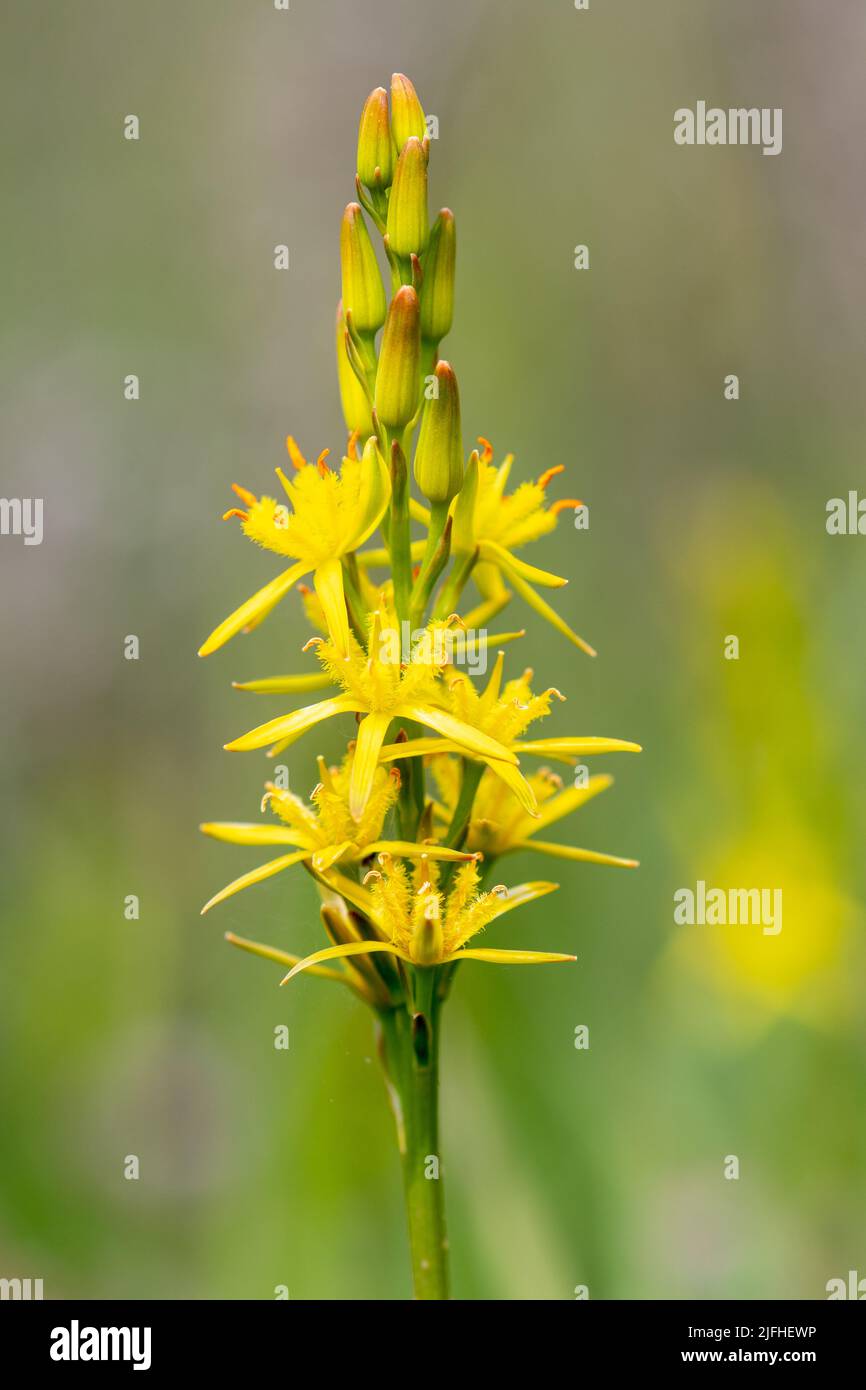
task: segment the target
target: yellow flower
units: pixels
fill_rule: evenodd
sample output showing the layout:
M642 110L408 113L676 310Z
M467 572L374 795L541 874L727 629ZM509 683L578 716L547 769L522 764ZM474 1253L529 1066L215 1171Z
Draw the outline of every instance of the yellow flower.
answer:
M453 507L452 551L456 555L477 555L473 576L485 601L479 613L467 614L466 622L479 622L496 612L510 599L509 582L534 609L579 648L593 657L596 651L577 635L537 592L535 586L558 588L567 585L566 579L526 563L514 554L517 549L554 531L561 511L576 508L581 502L568 497L547 506L546 489L552 478L564 470L562 465L547 470L535 481L524 481L509 495L505 491L514 458L510 454L498 468L492 464L493 451L488 441L481 439L483 454L473 453L468 463L463 485ZM416 515L423 520L422 509L416 509Z
M204 823L199 829L216 840L242 845L295 845L295 851L268 862L234 880L208 901L201 914L238 892L270 878L297 863L306 861L320 875L337 863L355 863L381 851L406 857L464 861L474 856L430 843L418 844L379 838L386 818L398 796L400 781L398 770L377 769L369 798L360 816L354 817L349 808L348 797L353 759L351 750L340 768L329 768L320 756L317 761L320 779L308 802L268 782L261 808L271 807L283 824L226 822Z
M517 798L504 791L491 772L484 772L476 793L464 847L482 853L486 861L514 851L533 850L553 857L619 867L638 867L638 861L609 854L536 839L536 833L570 814L612 785L614 779L608 775L593 776L582 786L565 787L562 779L548 768L543 768L527 775L539 808L537 816L529 816ZM460 777L457 759L441 752L430 759L430 768L440 792L439 818L443 827L450 823L459 793Z
M348 633L346 652L324 639L312 638L323 666L344 693L271 720L224 746L229 751L246 751L273 745L283 748L311 727L335 715L351 713L364 715L359 724L349 790L349 809L356 819L360 818L367 803L389 725L395 719L414 721L434 730L451 745L500 769L500 764L518 765L518 757L490 734L465 722L448 709L449 693L441 678L450 660L447 623L429 624L409 653L402 650L402 633L392 611L383 606L371 616L366 650ZM405 752L413 747L411 742L399 745Z
M575 956L559 953L467 947L466 943L487 925L506 912L555 890L559 885L547 882L530 882L510 889L500 885L487 892L478 892L479 877L476 861L470 860L456 872L449 892L440 889L435 864L422 860L412 876L404 864L383 853L379 856L380 869L369 871L362 886L350 883L339 876L327 880L367 917L380 939L341 943L316 952L295 964L285 977L284 983L300 972L335 959L385 952L415 967L431 967L469 959L502 964L529 964L574 961Z
M449 701L452 712L463 724L488 737L493 736L513 754L524 752L560 757L569 763L578 754L618 751L640 751L639 745L621 740L598 738L569 738L523 741L519 737L533 721L548 715L553 697L561 701L565 698L555 687L534 696L530 684L534 673L529 667L517 678L502 685L504 654L499 652L486 689L479 695L470 678L463 673L454 673L449 685ZM456 752L472 757L472 749L459 748L446 737L417 739L383 746L380 756L383 761ZM525 778L514 765L492 760L487 766L516 798L523 812L537 820L538 814L533 780Z
M265 549L296 559L296 563L253 596L216 628L200 649L199 656L211 654L240 631L257 626L298 581L311 572L332 639L342 652L346 649L349 632L341 560L365 542L376 529L389 503L390 483L387 468L374 438L369 439L359 460L352 445L339 473L326 466L327 449L321 454L315 466L309 465L290 436L286 443L296 471L293 481L288 479L281 468L276 470L291 507L268 497L259 498L236 485L235 489L247 510L231 509L225 517L240 516L244 533Z

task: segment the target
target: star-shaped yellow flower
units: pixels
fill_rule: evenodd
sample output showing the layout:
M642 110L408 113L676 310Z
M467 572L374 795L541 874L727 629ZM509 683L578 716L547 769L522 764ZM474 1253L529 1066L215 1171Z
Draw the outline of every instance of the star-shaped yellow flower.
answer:
M523 740L521 736L531 723L548 715L553 698L562 701L565 697L553 686L537 696L531 691L532 669L526 669L521 676L502 685L504 653L499 652L489 681L480 694L466 673L452 671L449 681L449 699L451 711L463 725L475 729L479 735L494 736L513 754L529 753L562 758L571 763L576 755L601 752L640 751L639 744L617 739L568 737L542 740ZM384 745L379 755L383 761L456 752L472 758L473 749L459 746L445 737L419 739ZM499 761L488 761L488 768L516 799L524 814L534 819L538 816L533 778L528 779L512 765Z
M291 438L286 443L296 471L291 481L279 467L276 471L290 505L268 497L257 498L245 489L234 486L246 509L231 509L225 517L239 516L245 534L264 548L298 561L259 591L219 625L201 647L198 655L209 655L242 630L248 630L261 622L298 581L311 572L332 640L341 652L347 650L349 631L342 572L342 558L357 549L372 535L386 510L390 496L390 479L375 437L369 439L360 458L356 456L353 442L339 472L328 467L324 450L315 466L308 464Z
M545 491L552 478L564 470L562 465L547 470L536 481L524 481L510 494L505 492L514 457L510 454L498 468L492 464L493 451L487 440L481 440L484 452L470 455L462 488L453 505L452 554L476 557L472 575L484 600L479 611L465 616L468 624L488 619L510 599L509 583L531 607L585 653L595 656L595 650L584 641L536 591L536 587L559 588L568 584L566 579L524 562L513 552L555 530L560 512L580 506L578 499L567 498L548 505ZM418 507L414 512L423 520Z
M470 960L501 964L531 964L574 961L576 957L562 953L467 947L467 942L502 914L555 890L558 885L547 882L526 883L510 889L502 886L480 893L477 863L473 859L458 868L448 892L440 890L435 864L422 861L412 874L403 863L386 854L379 855L379 868L366 874L363 886L349 882L339 875L330 875L326 880L366 917L381 938L343 943L319 950L292 966L283 983L302 971L336 959L379 953L389 954L412 966L428 967Z
M389 726L393 720L411 720L432 729L452 745L500 770L500 764L511 765L517 777L509 775L509 786L522 787L517 756L492 735L456 716L449 707L450 694L441 676L450 667L451 647L444 637L448 624L430 624L407 653L402 648L403 633L392 612L381 607L371 617L366 651L349 632L345 654L332 642L313 637L321 663L344 693L271 720L224 746L230 751L246 751L273 745L284 747L314 725L341 713L363 714L358 729L349 790L349 810L355 819L362 817ZM412 742L400 746L410 750Z
M466 861L480 856L443 847L431 841L420 844L380 838L384 823L397 798L400 784L399 771L378 768L368 800L359 818L352 817L348 802L354 753L350 751L341 768L329 768L320 756L317 761L320 779L308 803L290 792L267 783L261 810L269 806L283 824L263 823L212 822L201 825L201 831L217 840L242 845L295 845L295 851L268 862L239 877L211 898L202 910L202 914L233 895L267 879L300 862L308 862L317 874L323 874L337 863L357 863L379 852L410 858L433 860Z
M492 772L485 772L477 788L463 848L481 852L487 862L517 850L532 850L553 857L618 867L638 868L637 860L538 839L539 832L572 813L612 785L614 779L608 775L595 775L580 785L565 786L562 778L544 766L526 777L538 803L538 815L530 817L516 796L504 790ZM458 759L440 752L431 758L430 767L440 793L438 815L443 831L450 822L459 795L460 777Z

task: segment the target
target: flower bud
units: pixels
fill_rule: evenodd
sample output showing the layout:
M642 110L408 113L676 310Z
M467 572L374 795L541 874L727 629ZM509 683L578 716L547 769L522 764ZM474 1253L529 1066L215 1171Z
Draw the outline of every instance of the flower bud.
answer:
M418 297L412 286L403 286L394 296L389 307L381 343L375 389L375 407L379 419L388 430L404 429L416 412L419 384L420 348L419 307Z
M349 360L346 341L347 327L340 302L337 309L336 328L336 348L339 388L342 408L347 428L350 433L357 431L362 438L367 438L372 433L371 408L369 398Z
M423 266L423 277L420 294L422 337L437 344L450 330L453 318L456 242L454 215L447 209L442 209L432 227Z
M388 111L388 97L384 88L378 86L367 99L360 117L357 159L357 171L362 183L370 190L388 187L392 180L395 156Z
M457 380L452 368L446 361L440 361L434 370L439 393L426 401L414 460L414 475L421 492L431 503L448 504L461 489L463 478L463 450L459 394Z
M408 257L412 254L420 254L427 242L428 234L427 185L427 158L420 141L414 136L407 140L397 162L387 210L387 231L391 250L398 256Z
M351 312L354 326L360 334L375 334L384 322L386 313L385 294L376 258L360 205L351 202L345 209L341 225L340 244L342 276L342 296L344 313Z
M398 155L402 150L407 140L413 137L423 140L426 135L426 123L425 116L413 84L404 74L394 73L391 80L391 126Z

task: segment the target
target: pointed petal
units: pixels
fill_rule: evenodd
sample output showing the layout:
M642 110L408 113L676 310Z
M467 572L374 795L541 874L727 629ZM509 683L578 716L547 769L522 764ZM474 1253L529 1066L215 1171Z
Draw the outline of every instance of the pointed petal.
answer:
M243 950L286 967L291 967L300 962L301 957L238 936L228 931L223 939ZM322 966L309 966L312 974L348 985L356 989L355 982L345 973Z
M591 777L584 786L566 788L543 803L537 820L532 824L532 833L556 822L585 804L612 785L614 779L609 775L605 774Z
M499 904L495 913L487 921L493 922L506 913L557 890L560 885L546 881L532 881L509 888L499 899Z
M373 898L369 890L358 884L353 880L333 869L326 874L317 872L314 867L313 872L315 877L327 888L333 893L338 894L370 920L375 925L375 910Z
M349 796L349 812L356 822L361 819L373 786L380 751L391 719L390 714L375 712L366 715L358 727L352 769Z
M391 483L389 471L378 447L369 451L365 450L362 459L364 471L363 489L364 505L354 530L345 547L345 551L354 551L366 542L379 524L388 506L391 496Z
M517 557L503 547L492 541L479 541L479 552L482 560L497 564L511 577L517 576L527 581L551 588L560 588L567 585L567 579L530 565Z
M509 570L509 577L515 589L529 605L578 648L591 656L597 656L596 651L573 631L565 621L555 611L515 570Z
M574 962L578 958L573 955L533 951L503 950L492 948L465 948L445 957L445 962L458 962L465 959L476 960L494 964L515 965L528 965L545 963Z
M438 738L427 737L409 740L404 743L395 743L385 744L380 751L380 762L394 761L403 758L418 756L425 756L441 752L460 752L458 746L449 740Z
M511 590L503 588L501 593L491 598L487 599L471 610L463 615L463 620L467 628L482 628L506 606L512 597Z
M200 911L202 916L220 902L247 888L272 877L309 856L309 850L303 849L292 854L285 855L266 863L234 880L209 900Z
M526 633L525 629L495 634L483 630L470 633L470 625L466 623L467 633L462 633L458 630L453 632L450 641L450 664L461 664L492 647L502 646L524 637Z
M624 751L641 752L643 748L639 744L623 740L598 737L565 737L514 742L513 748L515 752L557 757L568 760L575 756Z
M557 858L625 868L639 868L639 861L584 849L531 839L515 842L514 848L533 850Z
M273 694L283 694L296 693L325 688L334 683L330 675L325 672L313 672L305 674L278 676L245 682L233 682L234 689L256 693Z
M536 797L530 784L516 767L498 760L484 758L486 765L507 785L509 789L517 798L529 817L534 819L529 823L536 824L535 819L539 814Z
M396 857L411 858L419 858L426 857L433 860L456 862L464 862L477 858L476 854L454 850L440 845L424 844L402 841L388 841L384 840L372 843L364 848L363 854L386 853Z
M342 565L340 559L333 559L315 569L314 577L315 590L321 602L331 640L335 647L344 657L347 653L349 646L349 625L343 583Z
M299 737L305 730L331 717L345 713L353 713L359 710L358 702L347 696L338 696L301 709L269 721L226 745L226 751L247 751L263 747L275 741L283 741L283 746Z
M202 833L220 841L234 844L263 846L270 845L287 844L306 849L312 849L312 842L287 826L264 823L246 823L218 822L201 824L199 828Z
M517 765L517 757L497 741L452 715L431 705L400 704L394 711L395 717L412 719L434 729L446 738L480 756L504 761Z
M311 566L305 561L300 561L266 585L237 609L214 630L199 649L198 656L206 656L223 646L228 640L249 625L261 621L297 582L309 572Z
M322 949L299 961L288 973L280 983L285 984L297 974L325 961L373 953L388 953L408 962L410 958L390 942L378 941L364 941L341 944Z
M356 558L359 566L363 569L389 566L391 561L390 555L386 547L357 552ZM411 558L413 562L419 562L423 559L426 549L426 542L424 539L411 542L410 549Z

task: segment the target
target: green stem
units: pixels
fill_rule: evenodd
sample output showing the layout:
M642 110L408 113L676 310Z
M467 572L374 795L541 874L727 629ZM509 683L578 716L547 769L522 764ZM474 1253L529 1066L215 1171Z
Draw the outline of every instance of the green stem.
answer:
M460 849L465 839L474 800L482 776L486 766L481 762L463 757L462 762L462 772L461 789L444 844L451 848Z
M425 992L425 1011L413 1014L403 1008L380 1013L380 1050L392 1107L395 1116L402 1166L415 1299L444 1300L448 1298L448 1258L438 1134L438 1043L440 1002L433 987L434 969L418 971L431 986Z
M408 619L412 586L412 575L408 472L405 455L398 441L394 440L391 445L391 468L392 494L388 540L392 569L395 609L399 620Z
M456 610L463 590L477 561L478 555L477 549L465 555L457 557L448 580L441 590L434 609L433 618L443 619Z

